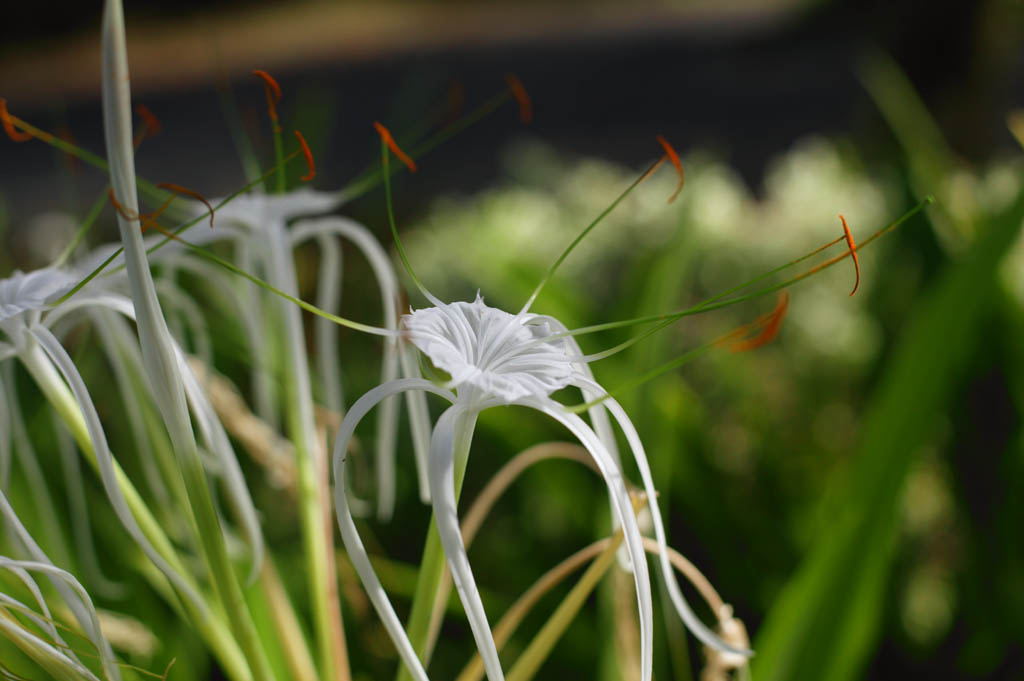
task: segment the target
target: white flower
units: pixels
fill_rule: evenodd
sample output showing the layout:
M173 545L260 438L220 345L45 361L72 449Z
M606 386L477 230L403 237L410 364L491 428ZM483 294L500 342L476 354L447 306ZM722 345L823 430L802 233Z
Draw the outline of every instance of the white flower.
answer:
M605 480L617 518L622 527L636 587L640 615L642 679L649 681L652 672L653 624L650 583L641 534L624 481L608 419L609 413L625 436L643 480L659 546L662 569L673 604L688 627L702 642L729 653L750 654L724 643L694 615L684 600L669 563L666 539L647 458L637 432L621 407L595 382L575 341L557 320L523 311L515 315L487 306L479 296L472 302L443 303L424 291L434 305L403 316L404 334L439 368L451 375L444 388L422 379L401 379L376 387L353 404L341 427L334 451L335 497L341 533L350 557L403 660L418 681L428 678L377 578L351 518L344 490L345 454L357 423L379 402L396 393L413 390L429 392L446 398L451 404L435 425L426 466L436 523L447 559L490 681L504 679L490 627L469 564L458 521L455 492L455 470L465 463L455 459L466 455L476 417L483 409L500 405L517 405L535 409L564 425L590 453ZM550 397L554 391L571 386L581 389L586 400L603 399L590 409L591 425Z
M451 384L459 390L476 389L481 399L504 399L510 403L529 396L546 395L572 384L574 375L565 338L551 339L554 334L549 323L533 315L514 315L485 305L479 294L473 303L458 302L417 310L403 317L403 327L409 340L425 354L436 366L451 375Z
M48 309L50 304L73 287L77 279L65 271L52 268L45 268L26 273L17 270L8 278L0 280L0 330L4 331L13 343L17 345L20 341L20 332L39 319L40 315Z

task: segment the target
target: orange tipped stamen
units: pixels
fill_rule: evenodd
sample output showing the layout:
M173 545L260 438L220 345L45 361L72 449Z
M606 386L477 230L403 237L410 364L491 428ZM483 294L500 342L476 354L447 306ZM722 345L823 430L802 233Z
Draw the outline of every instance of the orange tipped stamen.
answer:
M138 219L138 216L130 214L116 198L112 187L108 189L108 200L119 214L126 219L131 220Z
M849 248L850 253L854 262L856 278L854 287L849 295L852 296L858 290L860 279L859 261L855 243L851 232L844 217L841 213L839 216L842 222L845 238Z
M302 149L303 154L309 169L309 173L299 178L304 182L309 182L314 178L316 173L314 159L306 141L299 130L293 130L294 133L298 139Z
M162 233L167 233L163 228L156 223L156 220L169 205L173 199L173 197L167 199L155 212L146 214L142 213L134 214L126 209L116 198L112 186L107 193L109 202L122 217L128 220L136 220L140 221L140 230L143 234L149 227L154 227Z
M209 211L210 224L211 230L214 226L214 209L212 205L207 199L197 192L176 184L163 182L155 185L160 188L165 189L179 195L185 195L193 198L199 201L205 205ZM166 206L166 204L151 217L156 217Z
M527 124L531 122L533 114L532 109L532 102L521 80L514 73L506 73L505 79L511 93L518 103L519 109L519 118L522 123Z
M14 125L14 120L7 110L5 98L0 98L0 120L7 135L13 142L25 142L31 140L33 136L29 133L17 130Z
M675 168L678 175L678 182L675 190L668 200L668 204L674 202L683 188L685 180L685 176L681 162L677 153L668 141L662 136L658 134L657 140L664 149L667 157L671 162Z
M265 86L269 117L276 124L278 121L278 116L276 110L276 104L281 99L282 93L280 86L274 78L268 73L262 70L252 70L251 73L263 80Z
M413 159L406 154L397 144L394 140L389 130L376 120L373 124L379 135L391 151L408 167L411 172L417 172L417 167Z
M789 300L789 293L782 290L779 294L776 306L772 312L760 318L752 324L742 329L745 333L754 328L760 327L760 331L757 335L742 341L735 342L730 347L731 352L743 352L755 349L764 345L775 339L780 331L782 322L788 310Z
M135 111L143 121L143 129L138 132L133 141L136 149L146 137L152 137L158 134L162 128L161 122L145 104L137 103L134 108Z

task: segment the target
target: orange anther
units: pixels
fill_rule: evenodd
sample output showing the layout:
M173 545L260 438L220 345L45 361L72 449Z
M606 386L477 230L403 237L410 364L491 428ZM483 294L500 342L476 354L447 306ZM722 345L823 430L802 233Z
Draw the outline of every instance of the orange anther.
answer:
M156 185L157 187L168 190L176 194L189 196L199 201L205 205L209 211L210 228L214 228L214 208L207 199L197 192L176 184L163 182ZM153 215L154 219L163 209L163 207Z
M109 187L107 192L109 201L119 214L126 219L131 220L139 219L137 215L131 215L116 198L113 188Z
M380 123L375 121L373 125L389 149L408 167L411 172L416 172L417 167L413 159L406 154L397 144L394 140L389 130Z
M134 141L134 146L138 147L141 142L147 136L151 137L157 135L163 127L159 120L145 104L137 103L134 108L135 111L142 120L144 128L136 134Z
M506 73L505 79L511 93L516 100L519 106L519 118L522 123L527 124L532 121L532 102L521 80L514 73Z
M839 216L841 220L847 244L854 263L856 276L855 284L853 289L849 295L852 296L858 290L860 279L859 261L855 243L851 232L844 217L841 213Z
M761 327L760 332L755 336L745 340L734 343L729 347L732 352L744 352L760 347L774 340L778 334L783 320L788 310L789 296L786 291L781 291L778 297L776 306L772 312L762 317L749 327L743 329Z
M306 141L299 130L293 130L294 133L298 139L304 156L310 172L300 178L303 182L309 182L314 178L316 173L314 159Z
M262 70L257 69L250 72L264 81L269 115L272 121L276 124L278 120L276 109L276 104L281 98L282 94L280 86L274 78L268 73Z
M685 180L685 176L681 162L677 153L668 141L662 136L658 134L657 140L664 149L667 157L671 162L675 168L678 175L678 180L676 189L668 199L668 203L673 203L683 188Z
M173 199L173 197L166 200L155 212L146 214L142 213L133 214L126 209L116 198L112 186L107 192L109 201L119 214L124 218L128 220L136 220L140 221L140 231L144 233L150 227L154 227L159 231L166 234L166 230L156 223L156 220L162 212L166 209Z
M33 136L29 133L17 130L14 125L13 118L9 113L6 106L6 100L0 97L0 120L6 133L11 140L15 142L24 142L32 139Z

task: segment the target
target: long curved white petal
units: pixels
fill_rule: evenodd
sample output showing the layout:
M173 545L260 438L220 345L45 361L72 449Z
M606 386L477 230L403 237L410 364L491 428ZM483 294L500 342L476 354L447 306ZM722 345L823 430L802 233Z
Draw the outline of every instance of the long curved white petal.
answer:
M20 521L4 494L0 493L0 514L4 519L8 528L14 531L25 551L32 557L33 561L13 561L7 558L0 558L0 565L7 567L14 565L22 569L37 571L46 574L56 590L81 626L83 630L96 647L104 672L111 681L118 681L120 677L109 643L102 633L91 598L78 581L69 573L56 567L34 540Z
M219 419L180 349L176 347L179 369L183 377L186 394L203 439L212 450L221 468L221 475L225 485L228 499L246 538L251 553L250 586L257 579L264 557L264 547L259 518L231 443Z
M127 322L112 309L90 310L94 327L99 336L118 390L126 402L136 394L132 381L132 374L145 385L142 378L145 374L141 354L134 331L130 329ZM143 422L142 409L126 409L125 414L143 475L157 506L169 504L171 495L159 469L150 439ZM132 310L129 304L128 311Z
M607 485L624 533L624 541L629 553L637 593L640 624L642 681L650 681L652 676L653 652L653 610L649 574L637 520L620 469L594 431L579 416L566 412L560 404L548 398L531 398L515 402L539 410L564 425L592 455Z
M333 452L333 468L335 480L334 494L337 518L341 535L350 559L366 590L369 597L408 670L417 681L429 681L425 671L374 570L354 523L345 492L345 460L356 426L369 411L384 399L407 390L420 390L442 396L450 402L455 402L455 395L423 379L399 379L372 389L355 402L347 413L339 429Z
M430 503L430 493L427 469L432 426L429 420L429 413L424 395L416 392L406 392L407 408L409 413L411 433L421 500L424 504ZM403 340L400 344L399 354L403 377L422 379L416 355L416 348Z
M340 216L331 216L302 220L295 223L291 231L292 245L298 244L311 237L336 236L347 239L361 251L371 267L381 293L385 329L396 330L398 323L398 283L390 259L375 237L362 224ZM388 520L393 513L395 488L394 470L399 400L390 398L382 406L382 412L377 424L377 460L378 516L379 520ZM425 396L419 392L408 392L407 401L421 404L422 408L410 409L414 450L418 460L427 458L422 436L417 437L426 422ZM381 384L398 378L399 360L399 337L395 335L385 339ZM321 352L334 352L332 348L320 348ZM328 321L317 318L317 324Z
M451 572L453 581L461 599L489 681L502 681L504 677L493 636L471 569L459 525L454 487L454 433L457 419L467 413L467 408L459 403L445 411L436 424L431 441L430 464L428 470L435 520L439 535Z
M205 603L184 579L163 559L145 536L131 512L118 484L113 464L113 458L94 405L82 378L67 353L49 330L43 327L35 327L29 331L38 341L47 355L67 382L81 410L95 453L103 485L114 511L121 523L150 560L184 596L188 598L199 612L206 612Z
M603 403L598 403L589 408L587 413L593 425L593 429L621 469L621 459L616 441L607 410ZM577 371L596 385L592 371L589 365L583 359L584 355L575 337L570 335L568 329L562 322L555 318L547 315L538 315L536 318L547 322L556 333L562 333L566 334L562 341L569 347L571 357L581 360L572 364ZM602 389L595 392L593 388L582 387L584 402L590 402L604 395L606 391Z
M317 315L313 321L316 352L315 362L324 392L324 403L327 408L341 414L344 406L344 393L340 367L338 359L338 325L323 317ZM333 314L339 314L344 272L341 248L337 240L322 234L316 237L320 255L317 271L316 307ZM293 231L293 249L296 244Z
M752 651L735 648L725 642L696 617L684 598L670 563L666 537L648 460L638 433L622 407L610 396L605 402L629 443L644 485L651 511L662 571L673 605L689 630L703 643L713 648L726 652L748 656L752 655ZM591 390L602 390L598 384L588 381L580 381Z
M30 496L34 501L43 530L43 536L49 549L60 564L71 564L61 529L61 525L56 513L56 508L40 464L39 456L28 434L28 428L21 410L14 377L14 365L9 363L3 366L3 380L10 398L9 408L11 433L14 446L14 452L23 474Z
M0 618L0 627L9 638L21 640L20 647L24 650L41 666L56 679L76 680L85 678L89 681L100 681L95 675L80 663L71 659L56 646L40 638L21 626L6 618Z
M251 561L250 583L257 575L263 559L263 540L258 516L233 449L223 427L185 359L180 347L171 340L186 396L207 447L214 453L225 483L229 501L237 516L252 554ZM129 300L124 297L110 294L93 299L93 303L119 313L132 320L136 320L135 309Z
M10 415L5 383L0 382L0 491L6 492L9 486L11 463L11 442Z

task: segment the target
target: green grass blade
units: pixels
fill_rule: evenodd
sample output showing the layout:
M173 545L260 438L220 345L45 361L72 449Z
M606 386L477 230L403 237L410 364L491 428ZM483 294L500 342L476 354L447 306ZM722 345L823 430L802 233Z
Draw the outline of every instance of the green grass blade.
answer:
M851 482L834 506L819 541L785 587L767 617L755 643L754 677L762 681L814 678L823 681L847 681L857 678L874 648L885 606L885 589L899 531L898 502L911 460L930 436L935 414L948 404L967 360L977 347L981 324L990 312L997 293L996 265L1019 231L1024 211L1024 194L1008 211L982 228L981 235L962 260L949 266L906 326L869 406Z

